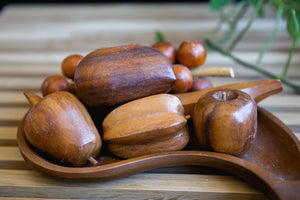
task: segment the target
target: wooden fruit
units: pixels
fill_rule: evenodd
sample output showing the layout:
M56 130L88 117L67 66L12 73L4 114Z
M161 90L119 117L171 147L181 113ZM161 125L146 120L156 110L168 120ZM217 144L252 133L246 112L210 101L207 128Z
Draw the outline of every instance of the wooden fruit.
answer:
M179 63L184 65L191 69L194 68L200 67L201 66L205 63L207 54L206 48L204 44L198 41L194 40L189 40L181 43L176 53L176 57Z
M40 151L47 154L61 162L73 165L74 166L81 166L86 164L88 159L94 161L93 157L97 156L100 151L102 144L102 142L99 134L87 111L80 101L73 95L67 92L62 91L54 93L48 95L42 99L41 98L30 93L25 93L25 95L29 101L33 104L33 106L28 113L25 119L24 130L26 138L30 144Z
M183 93L188 91L191 89L193 82L193 76L190 70L186 66L179 64L174 64L173 67L176 78L175 84L173 85L172 92L177 93Z
M252 146L257 129L257 107L255 101L247 94L238 90L230 89L222 89L220 90L214 90L207 93L201 97L195 106L193 117L193 121L194 127L199 143L202 148L210 148L217 152L226 153L234 155L240 155L246 152Z
M177 97L169 94L158 94L129 102L118 107L111 112L103 121L103 138L107 143L110 151L117 156L124 158L129 158L158 152L162 152L183 149L189 140L189 136L187 126L187 120L185 119L183 106Z
M168 58L164 56L161 52L153 48L134 44L136 45L130 45L107 48L99 49L90 53L81 61L76 70L74 79L76 94L83 102L89 106L112 106L121 104L138 98L160 93L166 93L170 91L176 79L172 66Z
M166 56L167 56L172 64L175 64L176 58L176 49L174 45L172 43L168 42L158 42L151 46L154 48L158 50Z
M208 89L213 87L213 85L210 79L209 79L205 77L196 77L193 79L192 88L191 86L191 91L199 91Z
M83 58L83 56L78 54L74 54L70 55L63 60L61 64L61 70L63 75L71 79L75 79L74 78L75 71L78 65Z
M70 92L71 90L70 84L69 83L65 77L58 75L52 75L54 76L49 76L42 82L41 87L41 91L43 96L45 96L51 93L57 92L60 91L66 91Z

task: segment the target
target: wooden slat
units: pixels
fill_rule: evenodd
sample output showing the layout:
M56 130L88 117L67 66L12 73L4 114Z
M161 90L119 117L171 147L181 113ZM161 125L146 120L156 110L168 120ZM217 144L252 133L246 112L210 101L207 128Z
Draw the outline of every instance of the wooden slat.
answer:
M111 45L124 44L125 42L137 42L151 45L154 41L154 30L162 30L177 46L181 42L179 38L190 39L204 39L214 27L217 21L217 14L213 14L209 10L207 5L194 4L186 5L191 12L188 13L178 5L154 5L145 6L141 5L131 5L135 11L133 12L122 6L107 6L111 9L115 9L112 15L111 11L107 11L106 6L101 5L95 6L63 7L62 10L50 7L44 8L40 6L32 7L11 7L12 11L19 14L12 14L4 9L1 22L5 25L6 29L0 32L0 40L3 44L0 48L14 50L24 47L27 49L40 49L51 48L60 49L72 47L89 50L99 47L99 45ZM244 41L248 42L247 49L261 48L268 35L266 28L273 29L272 18L268 17L262 19L258 19L256 24L252 28L252 34L247 36L256 38ZM272 47L279 50L288 45L291 40L289 36L282 31L278 35L279 39L275 41ZM31 10L35 10L35 13L42 13L39 18L32 14ZM245 24L247 20L242 20L241 24ZM285 24L283 23L281 29L284 30ZM89 38L84 38L87 33ZM80 13L80 15L74 15L74 13ZM274 13L270 15L274 18ZM211 17L203 20L207 16ZM44 29L39 29L41 25ZM258 33L261 37L256 37ZM238 26L239 29L244 26ZM243 48L242 45L237 48ZM97 41L101 41L98 45ZM90 14L94 11L96 13Z
M24 161L20 153L18 148L16 147L6 147L0 146L0 160L1 162L6 161L20 161L20 162ZM4 167L3 165L0 167Z
M17 145L16 141L17 127L13 126L0 126L0 147L3 146L15 146Z
M59 65L51 64L53 65L48 65L44 63L40 64L35 64L31 63L29 64L19 64L21 63L13 64L5 64L4 62L0 68L0 75L4 77L10 76L11 77L29 76L27 77L39 76L44 77L52 75L59 75L62 73ZM37 69L38 67L38 71Z
M69 21L88 20L92 20L96 18L113 18L120 19L136 18L145 19L149 18L154 19L170 19L170 17L175 17L178 19L189 19L206 17L208 16L212 18L217 17L217 14L212 14L209 10L208 5L196 3L192 4L186 4L183 6L187 6L191 12L186 12L182 10L182 4L147 4L146 6L143 4L129 4L119 5L109 4L107 5L103 4L81 5L83 4L75 5L62 5L58 6L54 5L47 5L47 7L41 5L19 6L12 6L8 7L3 11L2 16L2 20L5 20L19 22L20 19L28 21L33 20L52 20L57 21L57 20L71 22ZM40 15L39 19L37 19L36 15ZM168 9L168 12L165 12L166 8ZM268 16L272 14L269 12Z
M214 199L222 197L222 199L264 199L264 195L259 191L254 189L244 182L231 176L207 175L191 175L143 173L120 179L107 181L85 182L76 182L62 181L51 178L32 170L0 170L0 193L5 196L18 197L21 193L23 197L31 197L33 193L37 197L45 197L50 196L53 198L63 198L67 197L74 198L94 198L101 199L105 198L122 199L137 199L141 198L146 199L159 198L172 199L185 197L199 199ZM184 175L184 181L181 180Z
M25 162L19 151L19 149L15 146L0 146L0 151L1 149L0 156L0 170L3 169L7 169L11 170L16 169L28 169L29 167ZM0 181L1 183L2 178L1 176ZM0 191L0 195L1 197L1 193Z
M43 81L46 77L1 77L0 82L0 92L1 90L10 91L8 90L13 91L17 90L21 92L28 90L36 89L34 90L40 89L41 85Z
M0 91L0 106L7 106L12 105L10 106L23 105L24 107L29 104L24 96L22 91L13 91L7 90L9 91Z
M0 121L3 120L14 120L14 121L16 120L21 121L21 120L25 114L28 110L28 108L27 107L23 108L13 108L7 107L4 107L0 108Z

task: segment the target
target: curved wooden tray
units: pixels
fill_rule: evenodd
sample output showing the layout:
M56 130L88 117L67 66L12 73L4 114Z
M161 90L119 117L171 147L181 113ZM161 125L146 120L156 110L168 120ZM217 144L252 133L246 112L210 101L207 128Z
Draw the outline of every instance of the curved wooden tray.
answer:
M79 180L100 180L118 178L157 168L187 166L205 166L224 170L238 176L262 190L270 199L299 199L300 179L300 143L289 128L277 118L269 112L259 107L258 108L258 132L254 144L248 152L240 157L236 157L224 154L206 151L179 151L153 154L125 160L115 160L115 162L98 166L82 167L69 167L58 165L47 160L32 149L27 142L23 131L24 121L20 124L17 135L17 141L21 154L30 166L45 173L59 178Z

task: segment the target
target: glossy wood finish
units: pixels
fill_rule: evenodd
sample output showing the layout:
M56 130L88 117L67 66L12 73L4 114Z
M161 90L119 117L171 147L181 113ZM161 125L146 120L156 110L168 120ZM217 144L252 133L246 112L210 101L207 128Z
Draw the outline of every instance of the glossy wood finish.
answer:
M257 107L255 102L248 94L238 90L230 89L220 89L211 91L203 95L196 103L192 119L193 119L193 127L200 145L203 149L211 149L216 152L225 153L233 155L240 155L247 151L251 147L255 137L257 129Z
M179 99L171 94L157 94L129 102L118 107L108 114L103 123L103 139L108 143L107 147L113 154L123 158L129 158L154 153L171 151L184 149L189 140L189 133L186 120L184 114L184 109Z
M204 64L206 60L207 54L206 46L202 42L195 40L186 40L188 41L183 41L178 48L176 52L176 57L179 63L182 64L191 69L194 68L200 67Z
M40 171L59 178L79 180L101 180L118 178L157 168L194 165L201 166L206 166L225 170L240 177L252 184L259 187L270 199L298 199L298 190L300 186L300 143L290 130L276 117L262 108L258 108L258 125L257 136L252 147L247 153L240 157L231 156L231 155L205 151L180 151L152 154L125 160L118 161L108 164L98 166L78 168L61 166L50 162L45 159L32 150L26 141L23 129L24 121L20 124L18 131L17 138L18 145L23 156L30 166Z
M180 100L184 106L185 114L186 115L192 115L194 108L195 105L199 98L206 93L213 90L226 88L237 89L247 93L248 94L254 99L256 103L258 103L262 100L274 94L278 93L282 91L282 85L280 81L275 79L268 79L266 80L240 83L226 84L220 86L214 87L204 90L187 93L177 94L175 94Z
M172 43L168 42L158 42L160 43L156 43L152 45L152 47L158 50L166 56L167 56L172 64L175 64L176 60L176 48Z
M160 93L166 93L170 91L176 79L173 71L171 62L159 51L150 47L134 44L128 45L99 49L94 51L84 57L76 69L74 79L76 94L87 106L114 106L139 98Z
M25 138L23 128L23 121L18 130L17 141L21 152L25 160L34 168L53 176L61 178L82 180L87 179L95 179L99 180L106 179L111 179L126 176L148 170L163 167L170 167L188 165L198 165L219 168L235 174L254 184L259 184L269 196L273 198L283 198L279 196L284 194L276 188L273 189L275 183L278 183L276 174L270 177L266 177L269 173L268 168L273 167L273 159L280 160L285 157L283 162L285 165L284 169L280 168L284 172L278 172L284 174L294 171L291 177L287 177L288 179L298 180L298 172L294 172L299 168L299 161L290 163L284 162L287 157L281 154L276 154L278 157L265 161L271 149L276 148L270 145L270 149L259 147L252 147L249 151L256 148L260 149L259 153L243 155L245 159L239 159L236 157L225 154L221 154L213 152L199 151L179 151L159 153L155 153L115 162L110 164L91 167L79 168L69 167L58 165L42 157L30 148ZM296 145L296 149L289 149L286 151L293 151L288 154L299 157L299 143L292 135L289 129L282 123L268 112L261 110L258 116L258 127L257 134L262 135L268 132L285 129L281 134L285 134L286 140L294 144L288 144L287 149ZM265 93L259 88L260 93L251 92L252 98L261 100L263 96L267 97L270 93L274 93L275 88L271 86L272 90L268 89L270 87L264 87ZM249 84L241 84L245 87L249 88L254 85L255 89L258 83L251 83ZM268 130L261 131L265 126L265 120L267 124L272 123ZM295 191L293 188L286 194L293 197ZM277 91L281 88L281 84L277 85ZM253 161L252 165L244 161ZM274 81L265 81L268 83L274 83ZM240 87L240 84L235 84L235 87ZM259 164L261 159L264 165ZM295 186L299 187L297 181ZM255 141L253 145L259 142ZM283 138L279 138L281 142ZM276 142L271 143L276 145ZM287 163L291 166L286 166ZM191 93L185 94L190 95Z
M90 156L95 157L99 154L102 144L100 136L89 114L83 104L72 94L68 92L57 92L48 95L42 99L29 93L25 93L27 98L33 106L29 111L25 119L24 126L24 131L27 139L30 143L32 145L40 151L56 158L56 159L74 166L81 166L86 164Z

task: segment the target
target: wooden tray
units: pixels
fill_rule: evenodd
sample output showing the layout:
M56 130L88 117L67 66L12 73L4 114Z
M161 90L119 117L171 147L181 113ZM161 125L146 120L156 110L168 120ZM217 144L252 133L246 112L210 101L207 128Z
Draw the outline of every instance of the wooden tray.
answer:
M98 180L111 179L123 177L149 170L158 168L186 166L204 166L224 170L240 177L251 184L260 189L271 199L299 199L298 191L300 188L300 143L289 128L277 118L269 112L258 106L258 132L254 144L248 152L240 157L235 157L230 155L205 151L179 151L153 154L125 160L114 160L114 162L98 166L80 167L69 167L56 164L48 160L33 150L27 142L23 131L24 119L19 126L17 136L17 142L21 153L24 158L31 167L52 176L65 179L82 180Z

